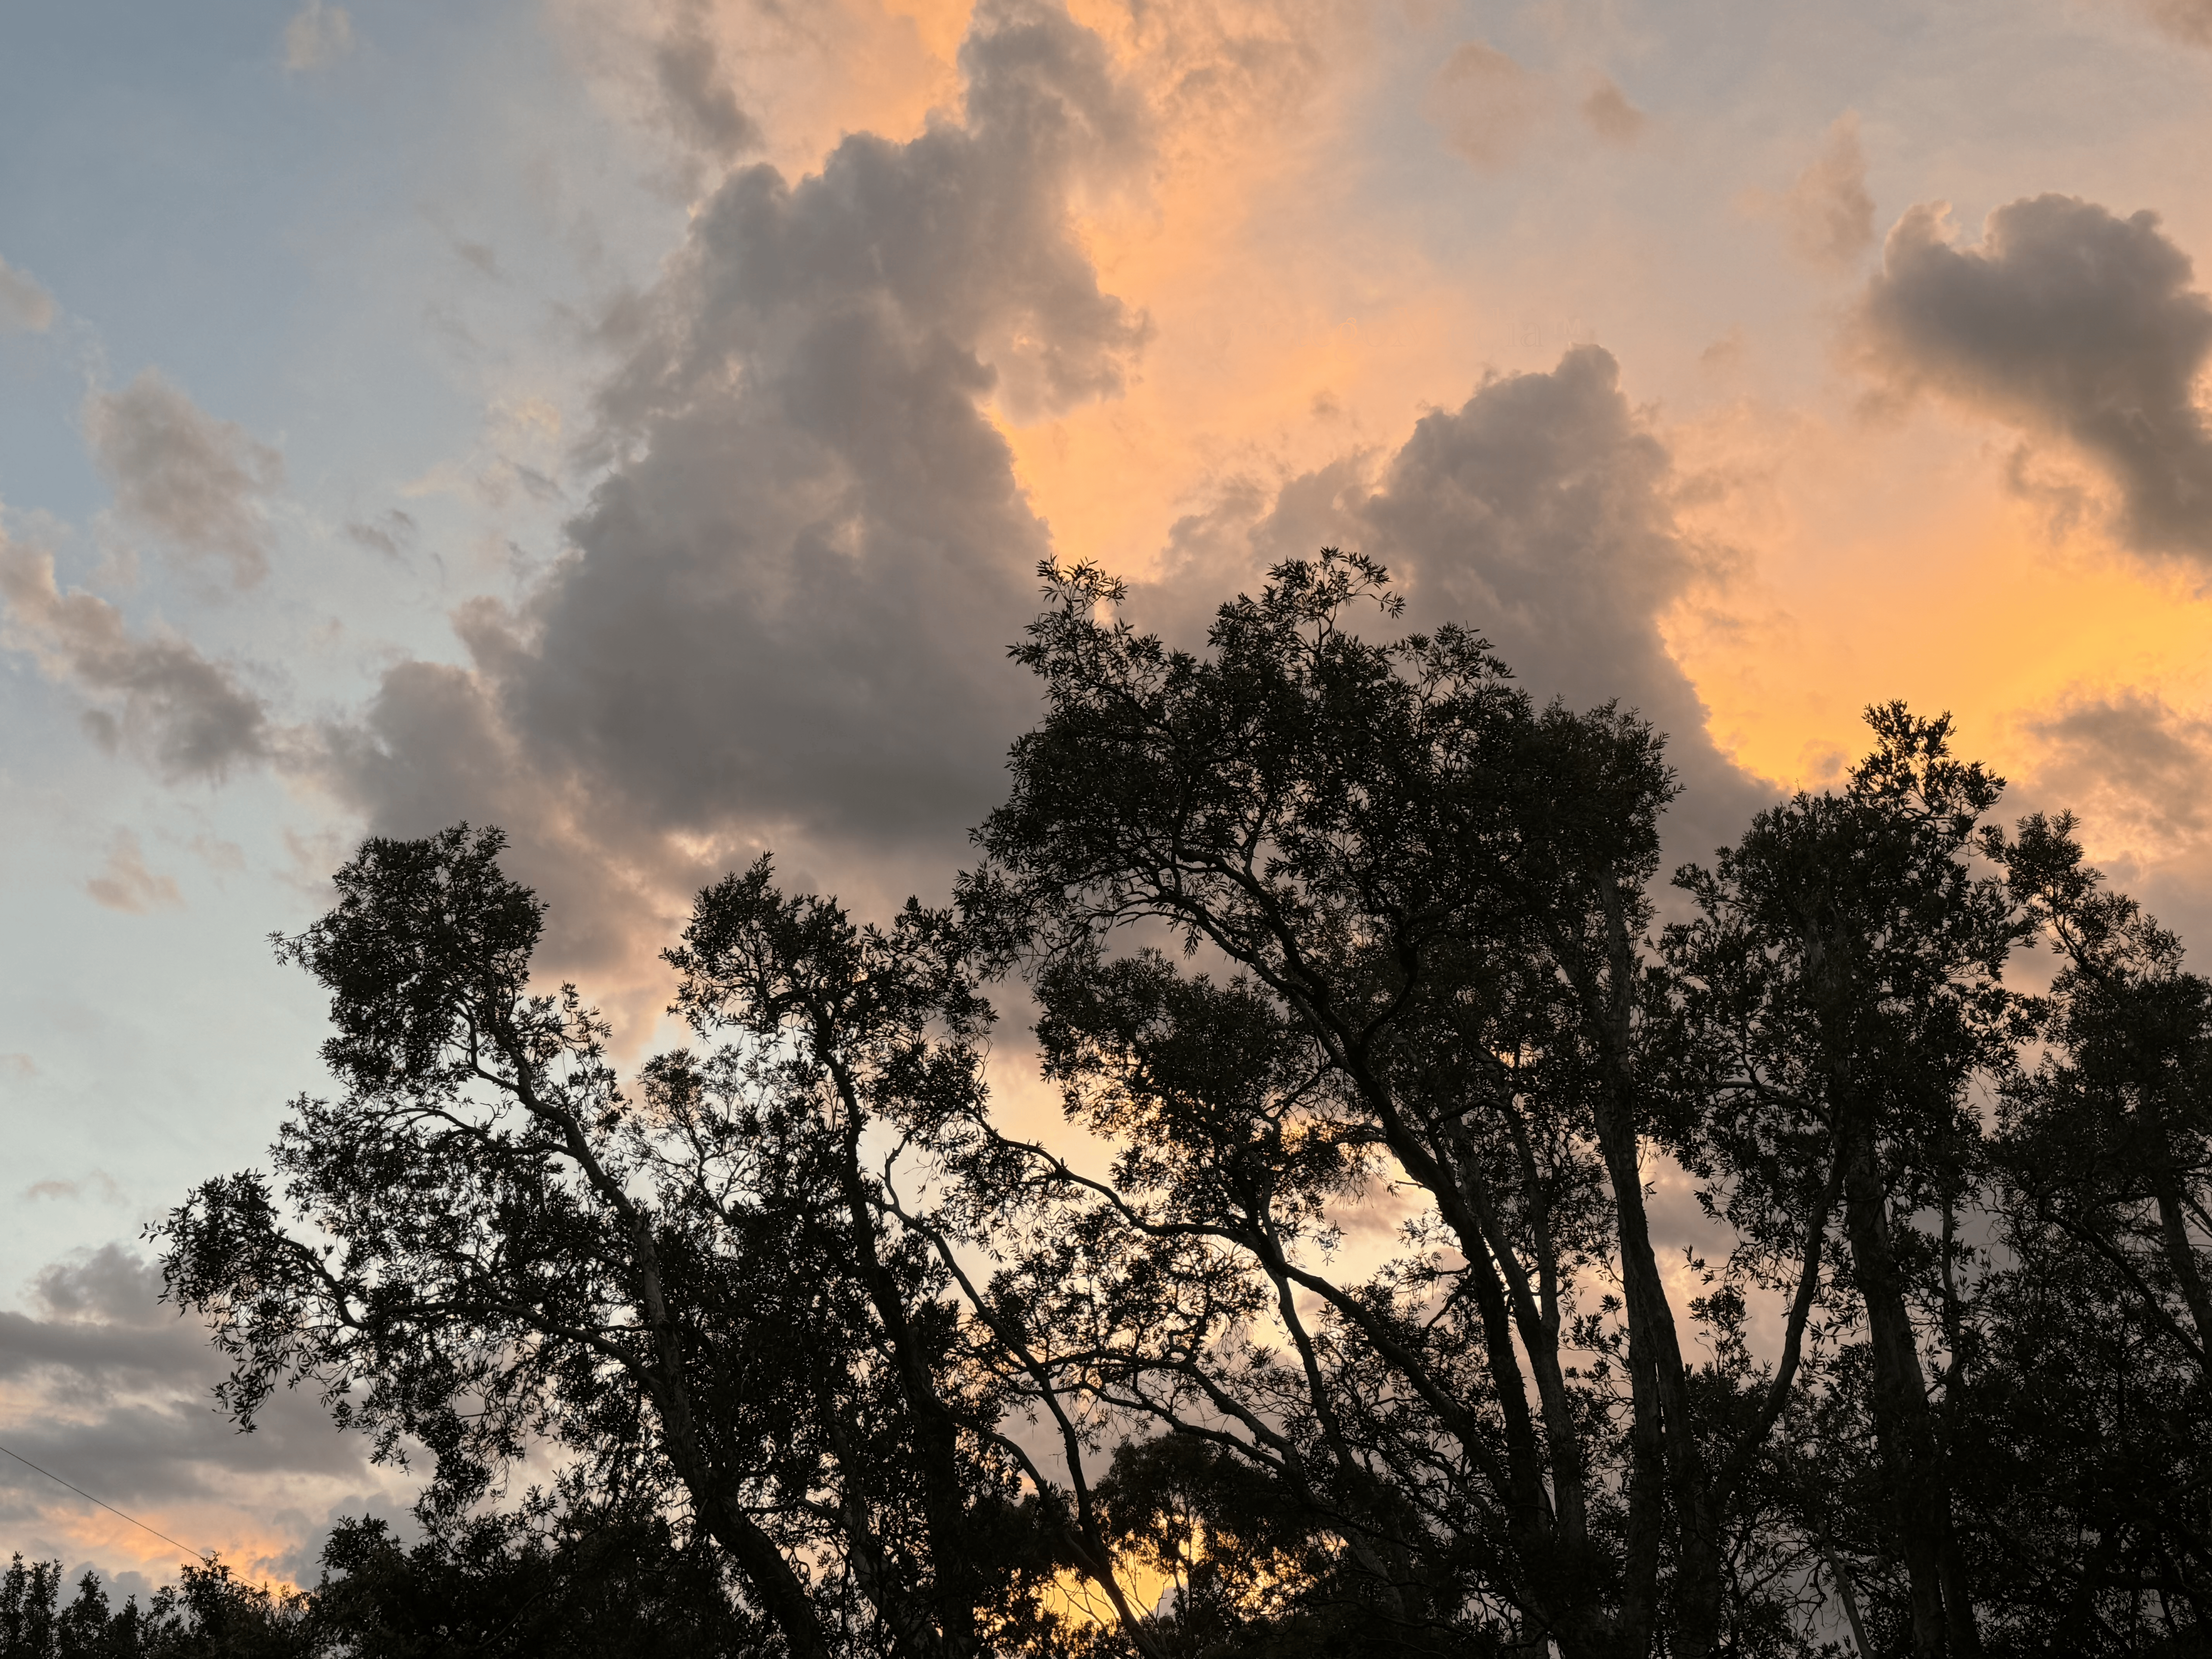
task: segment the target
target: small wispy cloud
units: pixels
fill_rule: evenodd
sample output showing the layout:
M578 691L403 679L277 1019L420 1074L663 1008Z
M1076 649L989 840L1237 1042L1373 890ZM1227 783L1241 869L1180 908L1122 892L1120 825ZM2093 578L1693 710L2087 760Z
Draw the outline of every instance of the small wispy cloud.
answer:
M197 835L187 848L211 869L224 873L241 873L246 867L246 859L244 848L235 842L204 834Z
M405 547L411 542L419 526L412 515L393 507L374 520L353 520L343 525L343 532L352 542L395 561L404 559Z
M1814 263L1836 267L1849 265L1875 244L1875 203L1866 182L1866 165L1856 112L1847 112L1829 127L1820 154L1796 177L1783 201L1784 215L1793 250Z
M42 1199L76 1200L89 1196L103 1203L120 1203L125 1196L118 1184L103 1170L95 1169L82 1179L73 1180L53 1177L36 1181L25 1188L22 1196L27 1201Z
M84 890L102 906L129 914L142 914L158 908L183 906L183 900L173 878L148 868L136 834L129 830L118 830L102 872L84 883Z
M1479 167L1495 170L1513 159L1552 113L1555 94L1547 79L1528 70L1505 53L1480 41L1468 41L1456 47L1431 83L1424 110L1453 150Z
M157 371L149 368L118 392L94 392L86 401L83 426L94 461L112 485L123 516L155 534L186 557L227 565L233 585L244 587L258 580L268 567L269 532L262 499L280 485L284 476L281 455L235 423L211 416Z
M2212 46L2212 0L2133 0L2133 9L2177 40L2197 46Z
M1510 163L1571 109L1589 132L1607 145L1625 149L1633 146L1650 126L1650 119L1608 74L1588 70L1583 95L1572 99L1566 78L1530 69L1486 42L1473 40L1457 46L1431 80L1424 99L1423 112L1449 148L1480 170L1496 172Z
M41 332L51 325L57 310L48 293L31 277L0 259L0 333L13 331Z
M271 743L266 709L227 665L204 657L187 641L167 632L134 635L116 608L94 594L58 586L52 554L13 542L0 530L0 643L27 652L52 681L73 684L95 702L83 717L101 747L134 750L168 779L222 780L234 766L267 758Z
M1610 76L1601 75L1577 107L1589 129L1606 142L1624 146L1633 143L1649 126L1649 117L1632 103L1623 90Z
M355 49L356 40L351 17L343 7L325 4L323 0L312 0L288 21L284 34L286 70L295 73L321 70L345 58Z

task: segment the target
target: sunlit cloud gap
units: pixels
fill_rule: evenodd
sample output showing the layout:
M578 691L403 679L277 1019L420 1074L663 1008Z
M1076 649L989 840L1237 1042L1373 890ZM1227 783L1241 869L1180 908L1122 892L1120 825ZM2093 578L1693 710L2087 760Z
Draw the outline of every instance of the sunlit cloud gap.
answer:
M96 1498L61 1477L52 1473L4 1446L0 1446L0 1452L29 1469L166 1543L210 1561L216 1559L214 1553L191 1548L123 1510Z

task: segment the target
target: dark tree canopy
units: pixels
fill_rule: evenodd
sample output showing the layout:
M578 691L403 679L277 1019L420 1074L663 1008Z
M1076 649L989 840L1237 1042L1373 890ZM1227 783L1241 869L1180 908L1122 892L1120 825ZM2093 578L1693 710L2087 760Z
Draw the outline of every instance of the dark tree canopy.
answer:
M1661 817L1677 790L1661 735L1626 709L1538 706L1472 632L1386 636L1400 610L1378 566L1330 550L1221 607L1202 653L1176 650L1113 619L1121 588L1094 568L1047 572L1048 605L1016 653L1044 696L952 904L859 924L830 897L784 892L768 859L702 892L671 961L694 1042L621 1074L587 999L532 976L542 906L501 871L495 830L368 842L337 876L337 907L280 951L331 992L332 1097L295 1101L267 1170L207 1182L160 1228L169 1295L204 1315L235 1367L222 1403L246 1423L274 1386L304 1382L424 1481L418 1544L362 1522L333 1537L320 1585L264 1613L312 1651L975 1656L1948 1656L2204 1652L2211 1571L2212 987L2184 968L2180 945L2087 867L2070 818L1996 822L2002 781L1953 755L1950 722L1875 708L1872 751L1838 788L1776 804L1710 864L1660 877ZM987 1088L994 988L1016 982L1068 1130L1017 1133ZM1658 1181L1703 1205L1702 1233L1656 1219ZM2050 949L2057 975L2041 995L2009 979L2024 951ZM552 1492L507 1497L526 1457L562 1466Z

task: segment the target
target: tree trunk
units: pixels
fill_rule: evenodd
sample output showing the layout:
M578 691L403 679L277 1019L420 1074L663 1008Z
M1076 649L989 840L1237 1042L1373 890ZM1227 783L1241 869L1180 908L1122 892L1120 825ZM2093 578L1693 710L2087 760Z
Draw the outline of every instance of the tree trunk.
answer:
M1950 1496L1903 1283L1892 1244L1886 1187L1880 1174L1872 1127L1839 1103L1839 1115L1846 1115L1844 1210L1854 1276L1868 1318L1876 1439L1907 1581L1915 1659L1978 1659L1979 1647L1971 1601L1952 1546Z

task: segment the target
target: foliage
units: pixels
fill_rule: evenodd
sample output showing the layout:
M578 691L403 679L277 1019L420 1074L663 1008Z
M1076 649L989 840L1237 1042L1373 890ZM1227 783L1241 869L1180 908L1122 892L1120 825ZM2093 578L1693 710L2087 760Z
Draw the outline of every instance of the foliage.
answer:
M694 1043L619 1076L591 1005L532 978L541 906L501 871L496 830L368 842L337 876L337 907L280 951L331 991L336 1098L295 1101L270 1169L207 1182L161 1227L169 1295L201 1312L234 1364L223 1403L246 1423L275 1385L307 1381L391 1462L422 1464L424 1542L404 1549L372 1522L340 1529L317 1589L265 1618L346 1651L1143 1656L2044 1654L2202 1651L2212 1484L2204 1344L2212 1338L2212 986L2183 969L2179 943L2100 883L2063 817L1997 827L2001 780L1953 755L1949 720L1875 708L1873 750L1839 788L1778 803L1713 861L1658 884L1661 817L1676 790L1660 734L1619 708L1537 707L1478 637L1456 627L1373 641L1355 624L1401 610L1378 566L1328 550L1220 608L1203 652L1179 651L1113 618L1122 590L1097 569L1046 570L1048 605L1016 652L1045 696L953 905L860 926L831 898L784 893L767 858L702 892L672 962ZM1019 976L1066 1132L1018 1133L985 1087L994 985ZM1710 1241L1678 1257L1656 1242L1656 1178L1696 1192ZM2058 953L2048 994L2024 995L2006 976L2039 941ZM563 1466L556 1497L505 1498L526 1459Z
M115 1608L96 1574L85 1572L70 1602L60 1603L62 1570L58 1562L25 1563L18 1553L0 1583L0 1659L304 1659L318 1651L309 1632L308 1599L298 1594L241 1581L222 1562L185 1563L176 1583L159 1589L143 1610L133 1597Z

